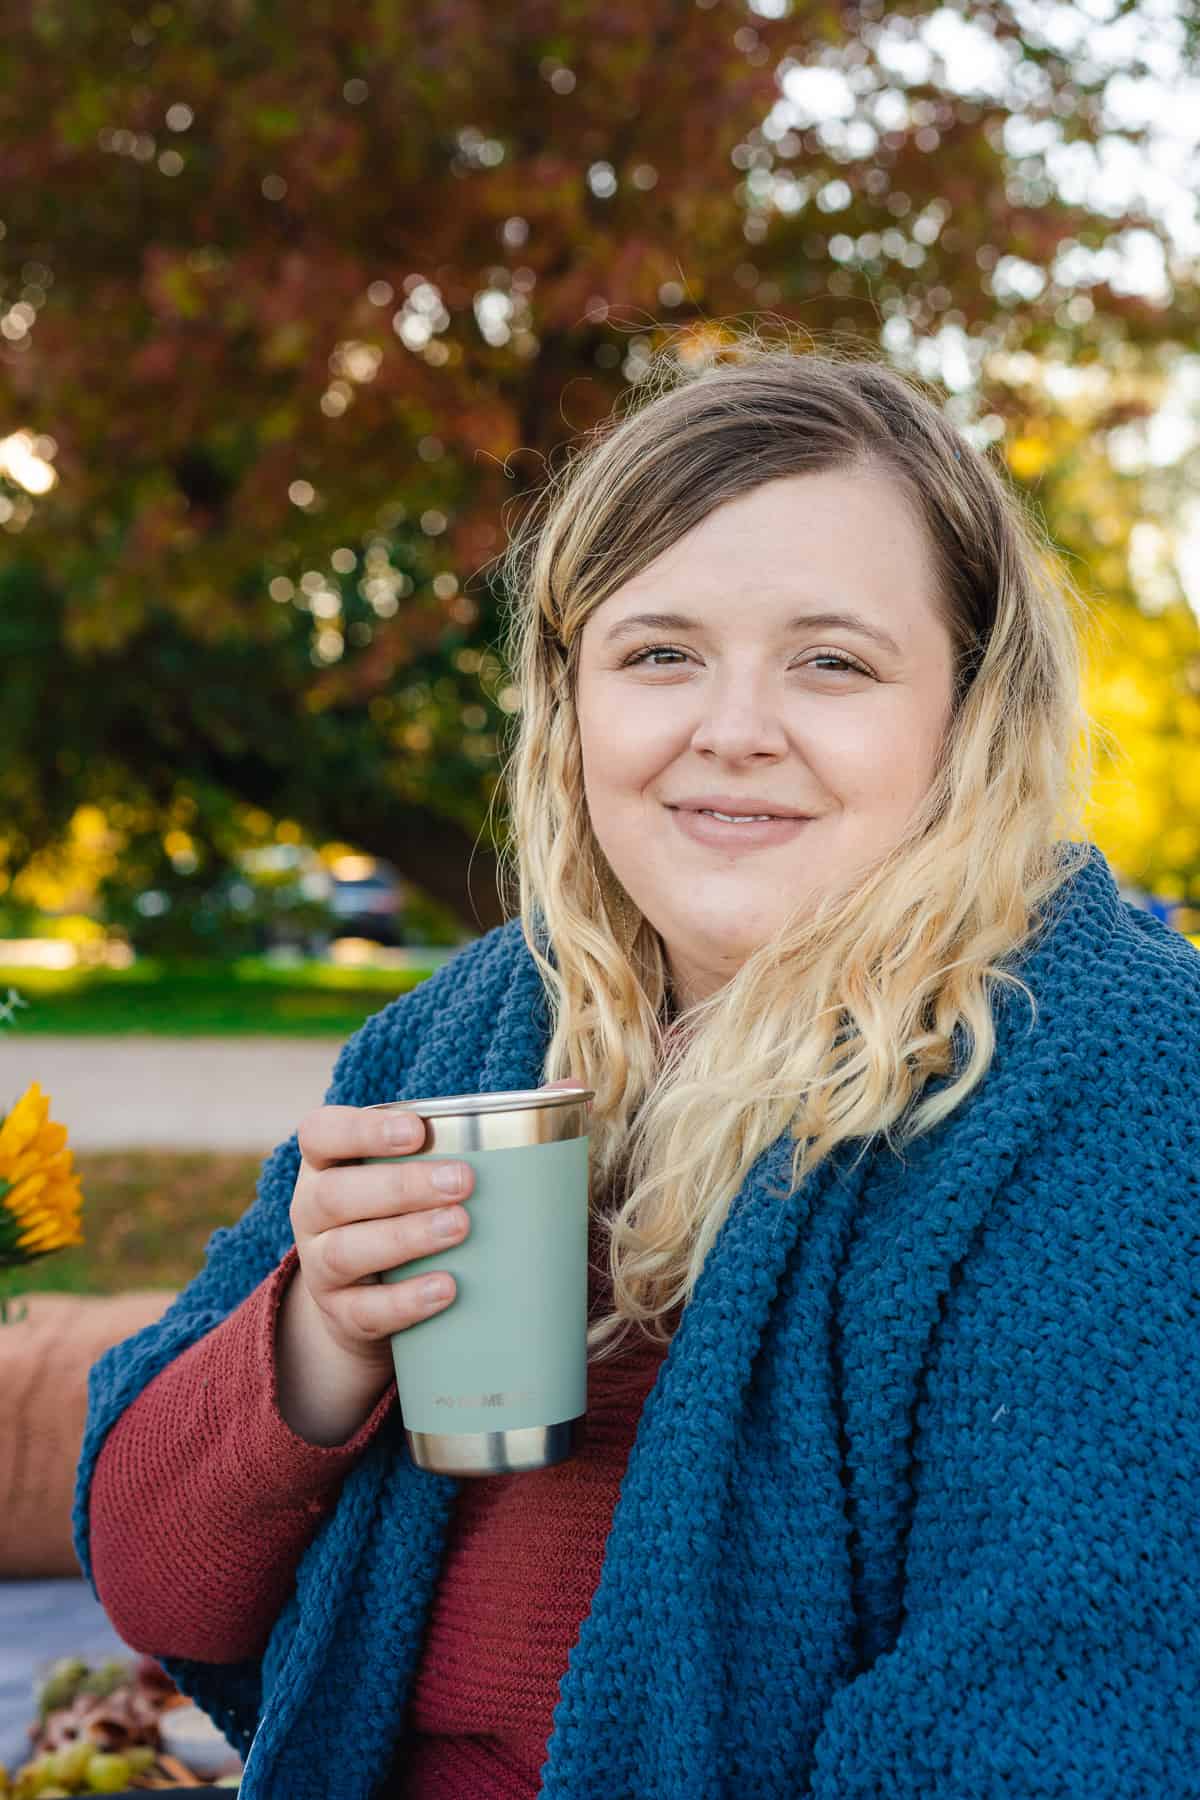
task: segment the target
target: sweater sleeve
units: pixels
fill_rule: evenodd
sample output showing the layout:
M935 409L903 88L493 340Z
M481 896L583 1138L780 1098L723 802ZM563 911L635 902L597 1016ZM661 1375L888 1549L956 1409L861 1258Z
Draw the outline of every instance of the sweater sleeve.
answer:
M103 1353L89 1371L87 1417L77 1466L73 1527L75 1549L85 1577L95 1586L91 1541L92 1482L99 1454L122 1417L157 1376L218 1327L270 1277L293 1246L290 1207L302 1156L295 1131L264 1160L253 1203L235 1224L216 1230L206 1246L204 1265L157 1322ZM341 1049L326 1095L326 1103L360 1107L430 1091L468 1092L494 1083L494 1064L486 1061L491 1038L478 1020L494 1020L513 981L513 967L522 945L519 920L495 929L456 952L440 969L368 1019ZM161 1658L175 1682L204 1708L244 1756L262 1722L265 1698L274 1692L309 1614L300 1596L306 1569L345 1512L346 1491L375 1490L403 1457L396 1431L384 1425L346 1474L333 1519L318 1525L296 1568L295 1577L263 1651L228 1663L178 1656ZM422 1475L422 1497L429 1509L429 1530L439 1529L449 1505L450 1478ZM547 1033L540 989L537 1003L521 1011L519 1047L535 1053ZM518 1085L532 1085L527 1056ZM505 1067L520 1060L514 1051Z
M294 1247L238 1308L159 1373L118 1420L98 1456L92 1494L92 1553L96 1590L116 1629L130 1646L149 1654L226 1664L256 1655L263 1649L305 1549L336 1502L343 1476L374 1437L397 1397L393 1382L353 1438L332 1448L312 1445L293 1432L279 1412L274 1347L277 1308L298 1264Z

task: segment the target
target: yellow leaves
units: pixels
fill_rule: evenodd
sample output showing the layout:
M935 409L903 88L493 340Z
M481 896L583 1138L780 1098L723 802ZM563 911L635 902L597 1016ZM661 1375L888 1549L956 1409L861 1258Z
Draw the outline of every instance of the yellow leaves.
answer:
M1200 832L1195 825L1185 821L1176 824L1164 833L1159 846L1161 856L1170 865L1181 868L1193 867L1200 856Z
M1026 435L1017 438L1005 448L1006 460L1014 475L1021 481L1032 481L1042 474L1050 460L1052 447L1045 437L1034 435Z
M107 818L102 808L93 804L84 804L77 809L72 819L72 832L81 849L94 850L107 848L110 842L110 830Z
M0 1264L18 1262L82 1243L82 1194L67 1141L66 1127L49 1120L49 1099L34 1081L0 1124Z
M1158 715L1159 701L1139 668L1131 667L1118 667L1105 676L1089 682L1089 700L1092 707L1113 728L1130 725L1150 727Z
M14 875L12 884L13 898L50 914L86 913L92 904L99 882L114 869L122 841L120 835L113 831L101 808L86 804L75 811L65 836L53 845L34 853Z
M1092 588L1102 594L1113 594L1122 592L1128 586L1128 566L1125 558L1116 554L1107 553L1095 556L1091 565Z
M1200 819L1200 745L1191 745L1175 756L1174 783L1175 791L1182 805L1195 812L1196 817ZM1200 861L1200 855L1195 860Z
M1132 606L1109 606L1097 613L1087 647L1086 703L1099 728L1100 760L1087 821L1090 832L1115 867L1131 884L1169 899L1189 892L1200 860L1200 701L1179 676L1200 647L1195 618L1185 607L1149 617Z
M164 849L173 862L178 862L195 856L195 844L189 834L181 829L170 829L163 836Z

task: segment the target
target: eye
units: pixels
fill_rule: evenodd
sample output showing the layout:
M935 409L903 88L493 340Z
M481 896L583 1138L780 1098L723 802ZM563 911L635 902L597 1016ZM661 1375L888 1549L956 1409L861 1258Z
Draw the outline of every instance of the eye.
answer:
M837 653L823 652L812 658L810 666L820 665L825 666L834 665L835 670L843 670L869 676L869 671L862 665Z
M646 662L653 657L664 656L681 657L685 654L679 650L669 646L649 646L633 653L622 663L621 667L632 667ZM668 664L665 665L657 662L649 666L659 667L675 665Z
M679 660L686 660L687 653L675 647L660 645L650 645L629 654L620 666L626 668L642 665L658 668L676 666ZM834 672L844 672L855 673L870 678L870 671L863 665L839 653L821 652L812 657L808 663L801 663L800 667L822 667ZM663 657L677 659L676 662L663 662L656 660Z

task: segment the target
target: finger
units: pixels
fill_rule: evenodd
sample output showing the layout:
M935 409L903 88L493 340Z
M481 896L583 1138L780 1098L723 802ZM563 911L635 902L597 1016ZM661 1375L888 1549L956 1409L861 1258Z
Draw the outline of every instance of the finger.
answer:
M348 1224L319 1234L309 1241L305 1258L305 1273L311 1287L331 1292L387 1270L397 1268L414 1259L446 1250L467 1236L471 1224L465 1209L457 1205L411 1215Z
M337 1162L352 1161L371 1156L410 1153L424 1148L425 1122L417 1113L404 1109L358 1108L330 1105L315 1109L302 1121L297 1133L302 1155L312 1169L323 1169Z
M573 1077L567 1077L543 1085L543 1091L576 1088L587 1091L585 1083ZM587 1105L590 1112L593 1102L589 1097Z
M370 1164L331 1166L322 1171L300 1199L300 1225L313 1234L362 1220L378 1219L442 1206L465 1199L473 1190L475 1178L471 1165L448 1157L410 1163L390 1161Z
M454 1278L445 1271L412 1277L401 1282L341 1289L326 1305L327 1311L343 1331L368 1339L382 1339L444 1309L457 1296Z

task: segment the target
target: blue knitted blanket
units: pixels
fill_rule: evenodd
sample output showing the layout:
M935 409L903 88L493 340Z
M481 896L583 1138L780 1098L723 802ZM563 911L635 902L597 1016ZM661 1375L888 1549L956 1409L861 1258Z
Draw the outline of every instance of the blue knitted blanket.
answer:
M730 1210L645 1408L608 1540L601 1579L562 1683L541 1788L557 1800L1050 1800L1200 1796L1200 963L1187 941L1122 901L1104 857L1093 847L1020 970L1039 1001L1036 1025L1022 995L997 998L998 1053L973 1097L900 1159L883 1148L829 1159L785 1201L791 1144L786 1135L759 1158ZM457 1483L413 1468L397 1423L360 1459L306 1557L262 1659L224 1667L176 1660L168 1668L249 1757L244 1800L367 1800L385 1776L401 1726ZM373 1017L343 1048L327 1098L340 1104L539 1084L549 1022L538 972L514 921L466 948L435 976ZM210 1241L205 1267L158 1322L104 1355L93 1370L75 1516L77 1550L88 1573L88 1485L104 1434L160 1368L225 1318L274 1268L291 1243L288 1207L299 1163L294 1136L266 1159L255 1205Z

